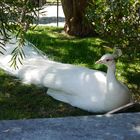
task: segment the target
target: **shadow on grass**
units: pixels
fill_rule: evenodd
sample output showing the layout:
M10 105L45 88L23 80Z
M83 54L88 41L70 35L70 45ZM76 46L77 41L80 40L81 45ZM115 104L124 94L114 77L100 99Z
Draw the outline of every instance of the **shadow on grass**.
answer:
M139 83L140 75L140 68L138 64L137 68L135 63L135 65L132 63L125 62L122 68L123 72L122 70L122 76L126 78L127 80L127 84L131 90L131 91L133 94L133 96L134 100L140 102L140 81Z

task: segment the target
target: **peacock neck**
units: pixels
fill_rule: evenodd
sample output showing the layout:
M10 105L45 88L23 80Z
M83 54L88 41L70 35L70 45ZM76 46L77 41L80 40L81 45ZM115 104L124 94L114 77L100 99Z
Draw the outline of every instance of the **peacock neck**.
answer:
M118 83L115 75L116 69L115 63L111 64L113 65L108 66L107 75L107 90L108 90L112 89L114 85Z

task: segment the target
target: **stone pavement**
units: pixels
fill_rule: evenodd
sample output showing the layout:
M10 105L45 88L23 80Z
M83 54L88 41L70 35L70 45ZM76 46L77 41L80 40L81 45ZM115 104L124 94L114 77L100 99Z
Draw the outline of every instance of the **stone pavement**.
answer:
M116 114L107 116L93 116L71 117L59 118L43 119L36 119L22 120L18 120L0 121L0 140L140 140L140 113L124 113L120 114Z
M39 25L44 26L44 25L47 26L45 25L50 26L57 26L57 6L55 5L44 5L42 10L40 11L39 18ZM64 15L62 8L61 4L60 6L59 4L58 11L58 18L59 16L58 21L59 21L58 24L59 27L63 27L64 25L65 18Z

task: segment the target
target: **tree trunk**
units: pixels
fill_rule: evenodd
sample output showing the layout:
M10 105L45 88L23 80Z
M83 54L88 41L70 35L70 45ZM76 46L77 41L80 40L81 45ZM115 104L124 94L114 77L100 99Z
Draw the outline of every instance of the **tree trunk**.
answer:
M92 23L88 21L85 17L85 11L88 5L88 3L92 0L61 0L62 6L64 12L65 18L65 23L64 30L67 34L77 36L83 37L88 36L95 35L95 33Z

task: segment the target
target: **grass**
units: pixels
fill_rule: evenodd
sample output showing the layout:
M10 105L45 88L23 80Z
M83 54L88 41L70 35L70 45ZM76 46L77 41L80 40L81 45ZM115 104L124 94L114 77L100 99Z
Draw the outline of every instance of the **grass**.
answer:
M46 93L46 89L42 87L38 87L34 85L27 85L23 84L16 78L6 74L3 70L0 70L0 119L21 119L51 117L77 116L84 115L89 115L94 114L79 109L71 106L67 104L57 101L50 97ZM62 33L62 28L42 27L38 27L34 32L30 31L27 36L28 40L37 46L41 50L48 55L49 58L59 62L68 63L76 65L80 65L94 69L98 69L106 72L106 67L101 65L95 65L95 61L99 59L104 53L108 52L112 52L112 50L109 46L109 42L106 41L97 37L87 38L77 38L68 36ZM125 54L118 60L117 65L117 75L118 79L125 83L129 87L133 94L133 98L138 101L140 101L139 76L138 73L140 72L140 68L139 59L135 59L129 60L129 53L132 53L132 50L126 51L124 50Z

